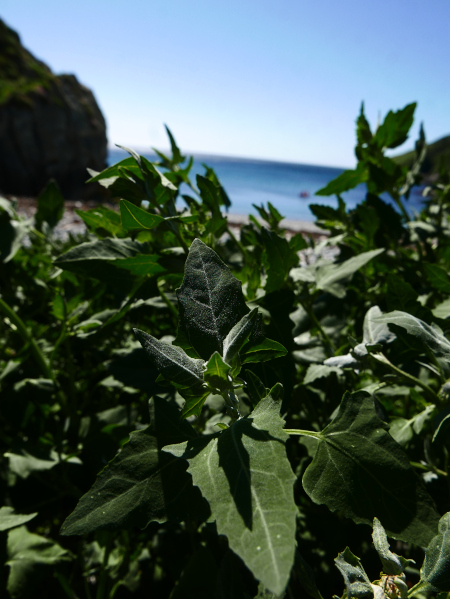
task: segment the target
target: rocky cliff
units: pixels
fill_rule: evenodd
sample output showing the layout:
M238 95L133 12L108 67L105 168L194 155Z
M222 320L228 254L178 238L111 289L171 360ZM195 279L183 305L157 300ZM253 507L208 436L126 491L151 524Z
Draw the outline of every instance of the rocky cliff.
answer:
M84 184L88 177L86 167L99 171L105 168L107 149L106 128L104 118L91 91L79 83L74 75L54 75L46 65L37 59L21 45L19 36L0 19L0 191L4 193L33 196L38 194L50 178L55 178L66 198L86 197L93 191Z

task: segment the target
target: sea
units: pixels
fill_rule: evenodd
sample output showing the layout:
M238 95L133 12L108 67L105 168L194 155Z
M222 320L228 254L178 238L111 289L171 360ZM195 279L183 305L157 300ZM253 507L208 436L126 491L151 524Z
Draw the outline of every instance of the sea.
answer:
M265 206L270 202L286 219L314 222L315 218L309 208L310 203L337 207L337 197L314 196L317 192L346 169L332 167L276 161L194 154L194 164L191 171L191 178L195 184L196 174L205 174L203 163L213 168L232 203L229 213L241 215L257 214L253 205ZM341 195L349 208L353 208L365 198L366 185L361 185ZM421 189L414 188L406 205L411 214L420 210L422 203ZM120 149L109 149L108 164L113 165L129 155ZM149 151L140 153L152 162L159 160L157 156ZM180 190L180 194L192 192L187 187ZM392 203L388 196L384 194L383 199ZM184 202L180 197L180 207Z

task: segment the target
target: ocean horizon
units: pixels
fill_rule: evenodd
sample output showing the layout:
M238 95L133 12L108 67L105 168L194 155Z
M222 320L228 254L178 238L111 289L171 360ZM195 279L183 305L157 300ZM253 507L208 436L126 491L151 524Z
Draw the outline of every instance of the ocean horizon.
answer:
M336 196L325 197L315 196L316 192L347 169L342 168L278 161L213 155L209 154L193 154L194 162L191 172L191 179L195 182L196 175L206 173L202 163L214 169L232 204L229 210L231 214L245 215L257 213L253 205L265 206L270 202L286 219L314 222L315 218L309 208L309 204L319 204L334 207L338 206ZM349 208L353 208L365 198L366 188L363 184L341 195ZM108 165L114 164L129 155L121 149L108 148ZM411 210L420 210L422 199L416 194L412 194L406 206ZM158 156L151 151L145 152L141 150L141 154L152 161L159 161ZM192 193L190 188L181 186L180 194ZM184 203L181 197L178 201L181 208ZM392 203L389 197L385 195L384 200Z

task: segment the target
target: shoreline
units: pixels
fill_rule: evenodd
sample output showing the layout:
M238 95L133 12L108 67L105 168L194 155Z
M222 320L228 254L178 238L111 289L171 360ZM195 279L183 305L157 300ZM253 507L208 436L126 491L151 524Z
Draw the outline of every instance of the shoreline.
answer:
M63 235L70 232L75 233L83 233L86 229L84 222L77 214L74 210L87 210L92 209L100 205L104 205L112 209L118 210L118 203L114 202L100 202L93 200L66 200L64 214L57 228ZM317 240L328 236L328 232L319 228L314 222L310 221L291 219L283 219L280 224L281 228L285 229L288 237L300 233L304 235L310 236ZM30 197L15 196L10 194L3 195L11 201L16 201L18 213L29 218L33 216L37 209L36 198ZM227 217L231 228L239 230L244 225L249 223L249 215L228 213ZM263 222L261 218L255 215L258 222Z

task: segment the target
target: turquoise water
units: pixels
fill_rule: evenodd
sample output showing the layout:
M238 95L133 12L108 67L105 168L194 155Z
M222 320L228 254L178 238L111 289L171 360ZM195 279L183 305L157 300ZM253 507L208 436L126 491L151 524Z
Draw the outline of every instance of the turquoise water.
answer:
M339 175L344 169L311 165L204 155L194 155L195 162L190 176L195 183L195 174L204 174L203 162L214 169L232 202L230 212L234 214L256 214L252 204L262 205L271 202L285 218L311 221L315 220L309 209L309 204L316 203L334 207L338 204L335 197L314 196L315 192ZM362 185L342 195L349 208L353 208L365 197L366 187ZM124 151L114 149L109 151L108 162L112 164L128 156ZM407 207L415 209L420 209L420 197L413 194ZM156 154L143 153L151 161L157 160ZM182 193L189 193L189 188L179 190ZM300 197L300 194L308 196Z

